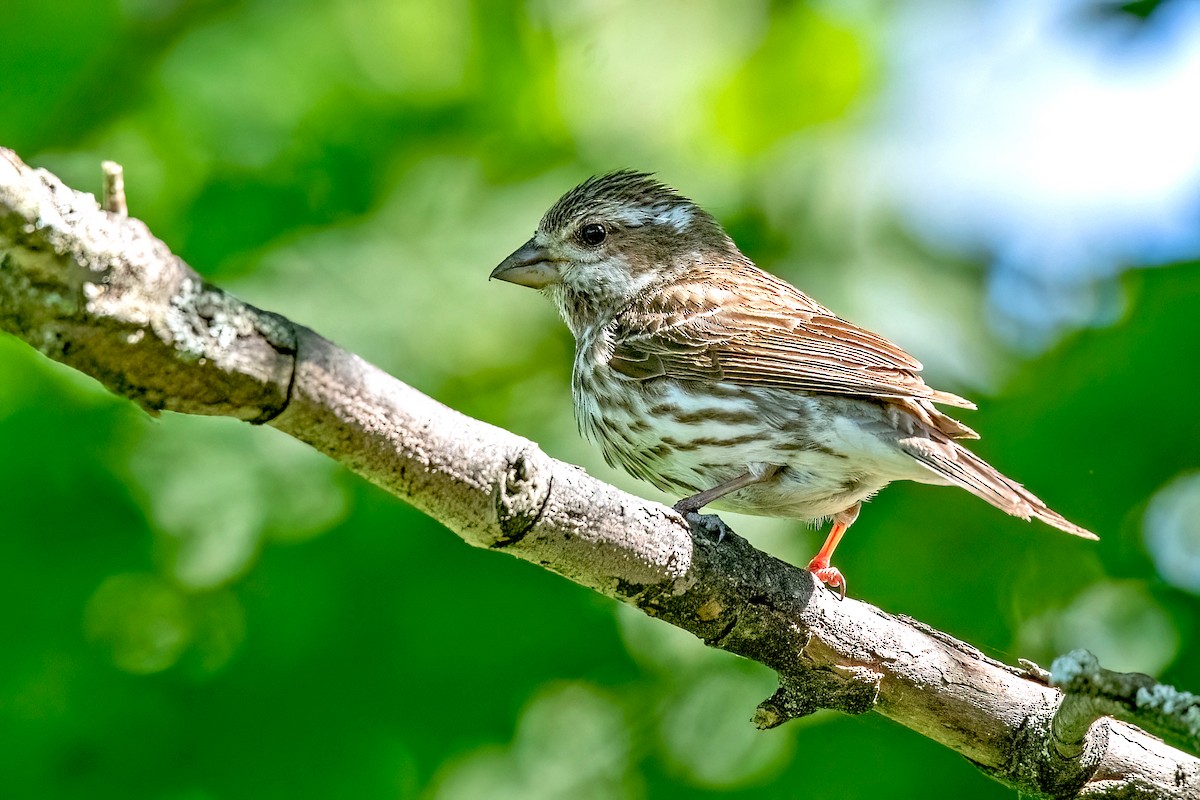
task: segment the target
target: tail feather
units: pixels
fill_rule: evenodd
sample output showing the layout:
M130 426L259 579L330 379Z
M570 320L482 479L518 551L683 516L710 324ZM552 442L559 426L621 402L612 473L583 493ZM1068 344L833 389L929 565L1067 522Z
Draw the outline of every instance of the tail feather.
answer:
M970 451L951 441L941 442L921 437L912 437L900 440L900 447L919 462L952 483L963 488L1009 514L1027 520L1035 518L1062 531L1088 539L1099 539L1095 534L1068 521L1019 484L1008 478Z
M949 405L972 410L977 408L976 404L971 401L949 392L933 390L929 398L932 402L945 405Z

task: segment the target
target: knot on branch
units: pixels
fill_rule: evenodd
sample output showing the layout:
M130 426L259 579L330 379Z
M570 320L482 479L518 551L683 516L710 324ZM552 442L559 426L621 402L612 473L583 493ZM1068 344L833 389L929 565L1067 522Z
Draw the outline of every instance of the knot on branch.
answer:
M836 710L853 715L865 713L874 707L879 695L881 675L870 668L858 666L835 666L827 669L802 669L781 677L779 688L771 697L759 704L753 717L754 724L761 730L773 728L795 718L806 716L822 709Z
M552 472L544 467L546 457L535 447L531 446L518 452L509 462L502 477L497 483L494 496L494 503L501 535L490 547L500 549L518 542L531 530L543 513L550 496L552 485Z

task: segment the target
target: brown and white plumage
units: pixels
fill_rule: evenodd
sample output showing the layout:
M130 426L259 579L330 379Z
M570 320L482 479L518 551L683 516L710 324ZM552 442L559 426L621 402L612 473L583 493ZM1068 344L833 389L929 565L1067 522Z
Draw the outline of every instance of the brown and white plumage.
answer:
M937 405L975 408L967 399L929 388L920 375L921 364L892 342L840 318L791 285L759 269L741 253L708 212L644 173L618 172L591 179L566 194L545 214L533 238L493 271L493 276L543 290L553 299L577 341L572 390L581 428L600 443L607 459L664 490L689 495L681 507L709 504L746 513L814 520L834 517L834 534L810 567L827 582L845 587L839 572L828 565L828 555L864 500L894 479L958 485L1012 515L1040 520L1072 534L1095 539L957 443L978 435L938 409Z

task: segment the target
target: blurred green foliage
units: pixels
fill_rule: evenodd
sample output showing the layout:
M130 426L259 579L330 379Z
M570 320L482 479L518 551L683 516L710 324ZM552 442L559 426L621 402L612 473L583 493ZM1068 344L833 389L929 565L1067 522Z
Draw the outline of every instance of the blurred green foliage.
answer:
M354 0L59 0L7 0L0 60L0 142L79 188L97 187L102 157L125 164L131 209L192 266L246 299L314 327L451 406L533 438L552 454L646 496L658 496L607 468L575 432L569 403L570 336L538 296L484 280L559 194L590 173L625 166L652 169L714 211L749 254L846 315L887 333L926 360L933 382L979 399L980 452L1103 538L1097 546L1005 517L965 493L906 484L872 501L838 555L861 598L922 619L1011 662L1089 646L1112 668L1146 670L1195 690L1200 669L1200 587L1194 351L1199 332L1200 263L1118 276L1128 312L1112 327L1084 330L1028 363L996 345L983 322L985 265L951 257L906 235L888 208L860 208L845 189L859 178L847 147L879 83L884 12L797 3L689 4ZM152 418L9 338L0 338L0 638L0 796L48 798L405 797L439 798L791 797L810 792L850 797L1009 796L955 755L880 718L818 715L763 734L750 728L751 709L774 689L771 675L528 564L470 549L430 520L273 431L216 419ZM795 523L730 518L762 547L802 564L820 536Z

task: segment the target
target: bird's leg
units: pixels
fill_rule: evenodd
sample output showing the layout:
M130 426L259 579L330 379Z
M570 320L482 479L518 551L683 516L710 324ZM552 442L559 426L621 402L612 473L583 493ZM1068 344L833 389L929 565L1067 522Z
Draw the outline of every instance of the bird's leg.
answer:
M835 549L848 528L856 520L862 505L857 503L851 507L834 515L832 528L820 550L806 568L828 587L839 590L839 598L844 600L846 593L846 582L840 570L830 565L830 560Z
M714 501L724 496L747 486L773 477L782 467L770 465L761 470L749 470L729 480L701 492L678 501L673 507L676 511L685 517Z

